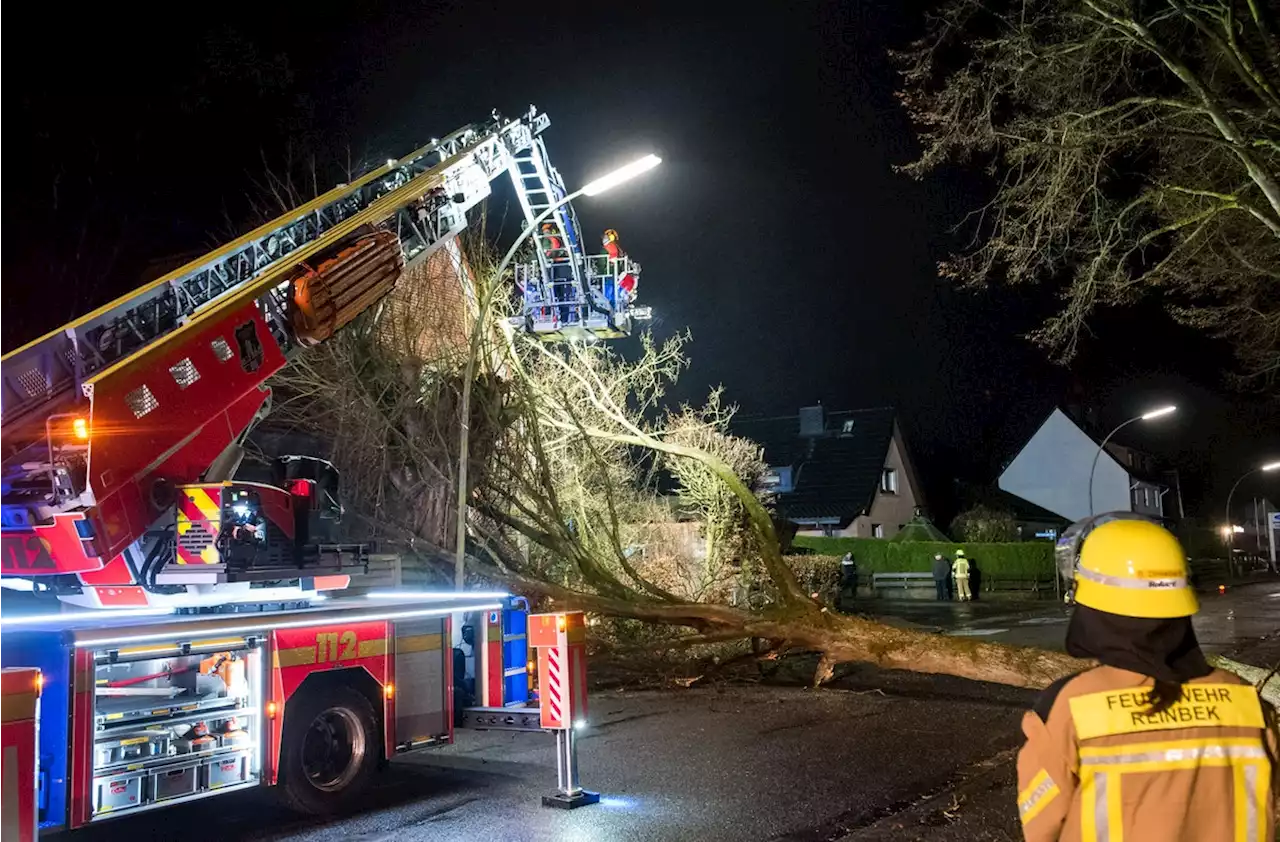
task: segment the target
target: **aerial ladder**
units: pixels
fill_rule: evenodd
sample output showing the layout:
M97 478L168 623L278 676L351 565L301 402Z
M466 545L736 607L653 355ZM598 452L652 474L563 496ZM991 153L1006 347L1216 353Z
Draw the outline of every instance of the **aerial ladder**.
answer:
M469 210L490 195L492 180L508 174L528 224L566 194L540 137L550 119L532 107L518 120L494 114L336 188L168 274L4 356L1 361L3 459L0 498L0 586L54 591L65 602L96 608L285 601L344 586L367 559L368 546L338 541L338 474L327 461L287 456L277 464L274 484L235 481L247 434L271 410L269 381L292 357L326 338L387 295L406 270L441 249L455 250ZM645 312L617 288L618 277L640 274L635 263L586 254L573 208L566 203L552 218L565 249L551 256L539 240L537 263L516 267L524 328L548 340L625 337Z
M545 340L585 341L626 337L634 330L634 322L650 318L650 309L635 305L635 282L640 276L641 266L625 256L587 255L582 238L582 228L570 202L555 209L535 234L535 261L515 265L515 284L521 295L521 313L511 318L511 324ZM531 223L550 210L568 194L562 178L550 162L542 138L535 138L528 148L511 157L510 172L525 219ZM622 279L631 277L630 291Z

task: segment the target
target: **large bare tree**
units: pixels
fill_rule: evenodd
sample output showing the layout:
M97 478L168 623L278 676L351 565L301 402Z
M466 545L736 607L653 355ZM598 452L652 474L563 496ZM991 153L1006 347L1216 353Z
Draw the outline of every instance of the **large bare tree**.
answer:
M905 171L920 178L954 163L984 166L994 181L994 196L973 217L972 243L940 265L942 274L964 284L1046 284L1060 291L1061 308L1032 336L1066 361L1072 357L1095 309L1153 297L1176 319L1226 340L1235 350L1244 382L1274 384L1280 371L1280 57L1275 27L1275 5L1258 0L1112 0L943 0L922 39L900 54L903 101L919 129L923 152Z

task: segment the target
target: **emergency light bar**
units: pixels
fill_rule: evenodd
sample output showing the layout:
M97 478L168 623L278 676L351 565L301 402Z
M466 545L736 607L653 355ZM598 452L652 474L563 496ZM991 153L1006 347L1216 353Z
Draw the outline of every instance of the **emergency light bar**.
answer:
M82 612L71 612L48 614L11 618L0 618L0 627L57 622L72 622L85 619L160 616L174 613L174 607L152 607L150 608L122 609L117 610L107 609Z

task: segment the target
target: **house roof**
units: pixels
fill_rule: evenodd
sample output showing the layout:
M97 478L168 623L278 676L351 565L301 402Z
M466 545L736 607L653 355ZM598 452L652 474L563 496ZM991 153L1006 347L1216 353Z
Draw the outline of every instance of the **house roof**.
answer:
M893 542L949 542L950 540L930 519L923 515L917 514L909 521L889 540Z
M812 437L800 437L798 416L734 420L733 433L757 441L764 449L766 462L773 467L791 466L794 491L779 496L778 505L781 514L792 520L835 519L845 524L870 505L878 487L894 428L895 412L891 407L826 413L824 434ZM852 422L848 431L844 430L846 422Z

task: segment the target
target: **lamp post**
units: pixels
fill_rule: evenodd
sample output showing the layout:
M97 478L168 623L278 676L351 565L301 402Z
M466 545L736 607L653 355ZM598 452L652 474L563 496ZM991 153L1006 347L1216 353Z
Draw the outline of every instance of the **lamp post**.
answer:
M1093 492L1094 476L1098 460L1106 445L1115 434L1128 425L1140 421L1148 421L1171 414L1176 411L1176 406L1170 405L1152 410L1124 421L1108 433L1096 450L1090 470L1088 494L1090 515L1094 514Z
M1234 534L1230 511L1232 498L1236 490L1243 480L1254 473L1280 470L1280 461L1260 465L1248 470L1237 479L1231 488L1227 497L1225 525L1223 531L1227 545L1229 566L1233 564Z
M469 456L469 418L471 394L480 341L496 291L501 283L503 274L525 239L533 235L541 223L559 209L580 196L596 196L657 166L662 161L658 156L650 154L589 183L555 203L531 220L514 242L499 264L480 300L476 317L471 333L460 404L460 424L457 495L456 499L455 586L459 591L464 588L465 568L465 541Z

